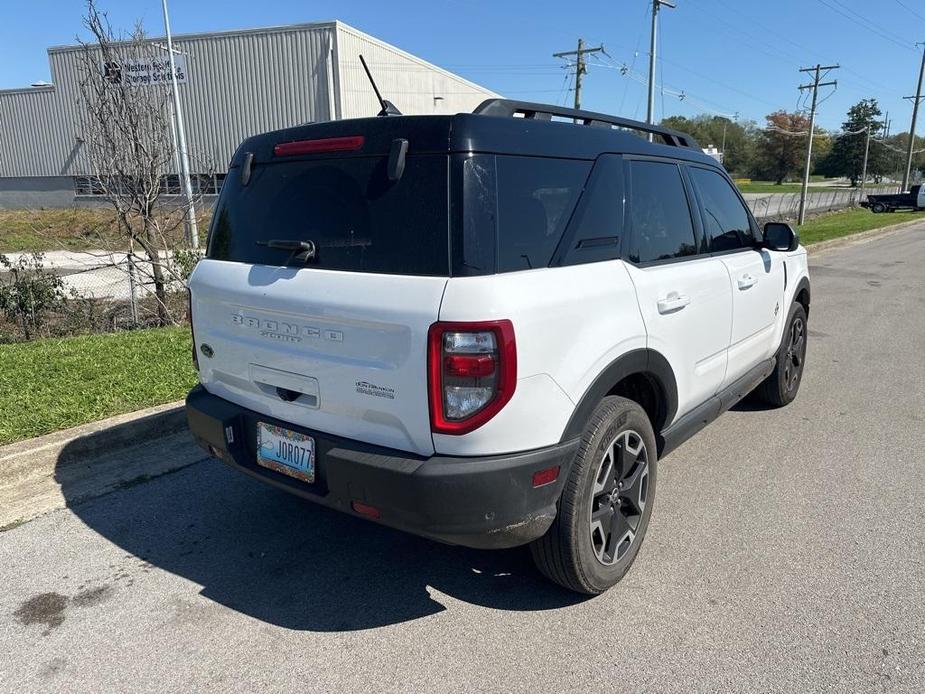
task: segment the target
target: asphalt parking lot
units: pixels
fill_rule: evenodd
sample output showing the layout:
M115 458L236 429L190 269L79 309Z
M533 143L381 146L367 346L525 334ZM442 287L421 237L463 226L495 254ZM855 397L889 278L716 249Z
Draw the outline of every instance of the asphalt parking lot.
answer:
M671 455L661 467L652 525L635 566L620 586L592 600L565 593L537 577L525 551L479 552L431 543L307 504L207 460L144 483L60 510L0 534L0 691L25 691L614 692L923 692L925 686L925 224L877 240L821 252L812 258L813 298L807 368L798 400L786 410L764 411L741 405Z

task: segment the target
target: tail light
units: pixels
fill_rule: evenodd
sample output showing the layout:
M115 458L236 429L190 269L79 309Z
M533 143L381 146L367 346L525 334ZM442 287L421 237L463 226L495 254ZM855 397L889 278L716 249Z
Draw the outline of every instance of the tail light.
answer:
M197 349L195 335L193 325L193 321L192 298L191 291L187 289L188 298L187 309L187 317L189 321L192 345L192 358L194 367L198 373L199 368Z
M494 417L512 397L516 384L516 345L513 326L509 320L458 323L438 322L430 327L428 341L429 397L432 429L435 433L459 435L473 431Z

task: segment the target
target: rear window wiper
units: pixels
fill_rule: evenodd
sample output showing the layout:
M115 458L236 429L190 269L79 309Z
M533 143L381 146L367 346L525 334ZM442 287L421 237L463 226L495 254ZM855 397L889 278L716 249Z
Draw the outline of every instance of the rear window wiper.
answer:
M309 240L271 239L264 241L255 241L256 245L281 250L288 250L293 253L288 260L296 259L304 262L316 257L316 247L313 241Z

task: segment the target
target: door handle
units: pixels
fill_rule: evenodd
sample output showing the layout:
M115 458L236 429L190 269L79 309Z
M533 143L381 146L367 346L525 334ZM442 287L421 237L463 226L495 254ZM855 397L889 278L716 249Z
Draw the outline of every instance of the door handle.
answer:
M739 290L746 290L754 286L758 281L755 277L748 273L746 273L739 277L737 282Z
M660 314L669 314L681 310L689 304L691 300L689 296L675 292L670 292L665 298L658 300L657 305Z

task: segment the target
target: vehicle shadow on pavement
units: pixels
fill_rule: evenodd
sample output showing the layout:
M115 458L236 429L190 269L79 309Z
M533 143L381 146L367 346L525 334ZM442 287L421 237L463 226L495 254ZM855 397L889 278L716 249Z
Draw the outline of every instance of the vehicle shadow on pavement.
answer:
M271 624L297 630L336 631L365 629L400 623L438 613L452 606L452 599L496 609L518 611L555 609L580 602L585 599L550 584L535 571L526 548L491 552L441 545L314 505L237 473L216 460L208 460L86 502L68 503L72 511L90 528L142 561L136 563L150 572L150 565L202 585L201 594L225 606ZM69 493L66 476L58 475L66 499Z

